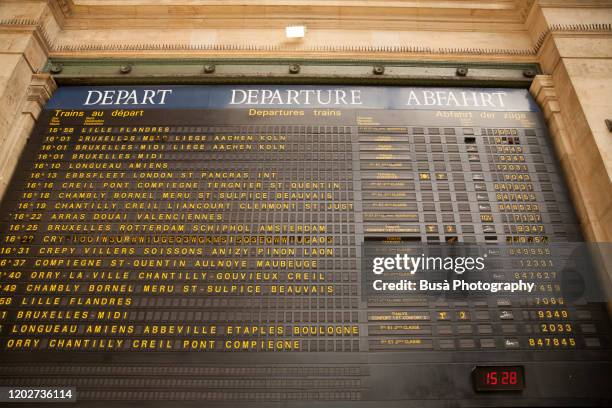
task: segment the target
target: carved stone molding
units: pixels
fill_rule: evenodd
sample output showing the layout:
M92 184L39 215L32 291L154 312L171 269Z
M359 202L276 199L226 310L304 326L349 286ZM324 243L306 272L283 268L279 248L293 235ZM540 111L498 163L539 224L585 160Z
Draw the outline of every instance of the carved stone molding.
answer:
M0 26L37 26L41 23L35 19L27 18L11 18L9 19L0 19Z
M553 141L553 145L566 177L568 184L577 212L585 233L592 236L592 232L590 226L589 214L583 201L584 196L577 178L576 170L574 166L574 151L561 110L557 93L555 89L553 79L551 75L537 75L534 79L530 88L531 93L538 103L545 117L549 130L549 134Z
M559 101L555 90L553 80L551 75L537 75L534 79L530 89L531 93L540 105L546 118L547 122L553 122L560 125L559 121L563 121L562 117L555 117L556 114L560 113Z
M27 91L27 100L22 110L22 113L31 115L34 120L36 120L46 103L57 88L56 82L50 74L43 73L32 74L32 79Z
M61 10L66 16L70 16L72 13L73 4L70 2L66 0L56 0L56 2Z
M488 48L460 47L456 48L423 46L416 44L395 45L387 46L365 45L320 45L296 48L279 45L238 44L221 44L215 43L211 44L169 43L133 43L63 44L54 43L50 45L50 50L55 53L87 52L98 51L124 52L147 51L240 51L281 52L305 52L309 53L326 52L343 52L394 53L446 55L489 55L512 56L536 56L547 38L553 33L559 32L570 33L612 33L612 24L606 23L590 24L553 25L539 35L532 48Z
M549 37L554 33L581 34L612 34L612 24L608 23L572 24L552 24L538 36L532 47L526 48L435 47L410 44L384 46L374 45L349 45L341 44L317 45L298 48L291 46L236 43L203 43L199 44L185 43L165 43L161 42L141 43L81 43L63 44L53 40L44 26L43 22L31 19L2 19L0 23L0 27L22 27L33 28L48 51L52 54L78 53L89 52L126 52L193 51L198 52L207 51L226 52L294 52L309 53L332 52L403 54L460 55L536 56Z
M0 147L0 199L1 199L7 187L23 148L44 106L51 96L57 87L55 81L50 74L33 74L24 99L21 105L20 114L15 118L9 131L9 137L4 141Z
M547 30L540 33L534 44L533 50L533 54L537 54L549 37L554 33L592 34L612 34L612 24L608 23L595 23L591 24L552 24Z

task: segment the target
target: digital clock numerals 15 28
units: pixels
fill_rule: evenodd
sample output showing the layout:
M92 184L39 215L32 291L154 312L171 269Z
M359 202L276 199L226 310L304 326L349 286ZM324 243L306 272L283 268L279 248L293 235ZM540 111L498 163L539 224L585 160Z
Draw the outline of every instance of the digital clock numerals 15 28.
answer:
M476 391L520 391L525 388L524 367L522 366L476 366L473 371L473 376L474 386Z

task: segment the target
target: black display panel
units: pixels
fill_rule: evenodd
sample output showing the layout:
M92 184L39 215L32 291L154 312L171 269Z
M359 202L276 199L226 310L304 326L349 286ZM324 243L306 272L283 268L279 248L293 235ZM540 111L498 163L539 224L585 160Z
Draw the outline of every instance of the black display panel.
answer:
M68 389L82 406L126 406L147 401L153 406L185 405L230 406L608 406L612 403L611 382L610 319L603 299L575 299L556 270L556 245L582 241L580 229L541 114L526 90L453 88L283 86L235 86L64 87L58 90L41 115L21 157L0 209L0 387ZM533 283L535 290L517 298L501 293L475 296L434 296L430 293L370 293L372 272L362 265L368 247L382 245L407 248L483 246L490 255L499 250L512 259L512 267L489 279Z
M473 371L473 378L475 390L479 392L488 392L521 391L525 388L524 370L523 366L476 366Z

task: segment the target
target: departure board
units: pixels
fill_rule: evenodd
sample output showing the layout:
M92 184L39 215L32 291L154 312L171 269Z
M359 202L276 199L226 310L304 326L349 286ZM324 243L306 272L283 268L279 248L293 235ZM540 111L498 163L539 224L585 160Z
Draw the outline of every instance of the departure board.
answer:
M2 401L30 400L26 390L42 390L39 401L68 401L85 406L127 406L147 402L153 406L369 406L373 407L490 406L611 406L612 400L611 328L604 297L584 294L600 284L596 273L575 255L585 252L578 222L541 113L526 89L221 85L174 86L60 87L49 101L25 147L0 208L0 383L12 396L0 395ZM465 278L458 290L443 288L444 282L452 286L460 275ZM419 288L416 278L433 277ZM436 271L424 272L431 259Z

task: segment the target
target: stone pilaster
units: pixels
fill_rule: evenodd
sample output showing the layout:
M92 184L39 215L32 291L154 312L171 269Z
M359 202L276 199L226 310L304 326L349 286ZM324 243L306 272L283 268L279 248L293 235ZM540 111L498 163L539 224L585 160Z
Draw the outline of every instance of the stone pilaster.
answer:
M53 78L48 74L33 74L27 90L26 96L21 102L20 112L9 128L8 137L4 142L0 151L0 199L3 197L18 160L24 147L26 142L29 137L44 106L51 96L57 87Z
M581 223L585 237L588 241L603 242L610 242L610 230L611 226L606 224L603 220L608 209L609 202L597 200L602 194L612 197L612 185L608 184L609 190L606 192L592 190L597 186L593 181L597 176L607 178L607 173L591 174L586 170L588 163L583 160L585 152L581 151L584 147L575 143L585 135L574 135L571 127L567 127L566 116L562 111L562 103L559 99L552 75L538 75L533 81L530 91L541 107L547 122L555 150L568 183L577 214ZM593 156L592 160L602 160ZM575 115L576 111L570 114Z
M591 253L604 291L611 291L610 282L612 282L612 254L608 250L611 225L606 221L611 199L600 202L597 198L603 196L612 197L612 187L606 192L597 191L599 183L592 182L594 178L607 178L607 172L596 174L586 171L588 165L582 161L585 147L576 142L579 138L573 134L572 127L568 127L561 106L552 75L537 75L531 86L530 91L539 104L545 117L557 156L560 161L585 238L589 241L594 242ZM612 314L612 302L608 301L608 309ZM608 299L612 299L612 293L607 293ZM594 157L593 160L601 160Z

